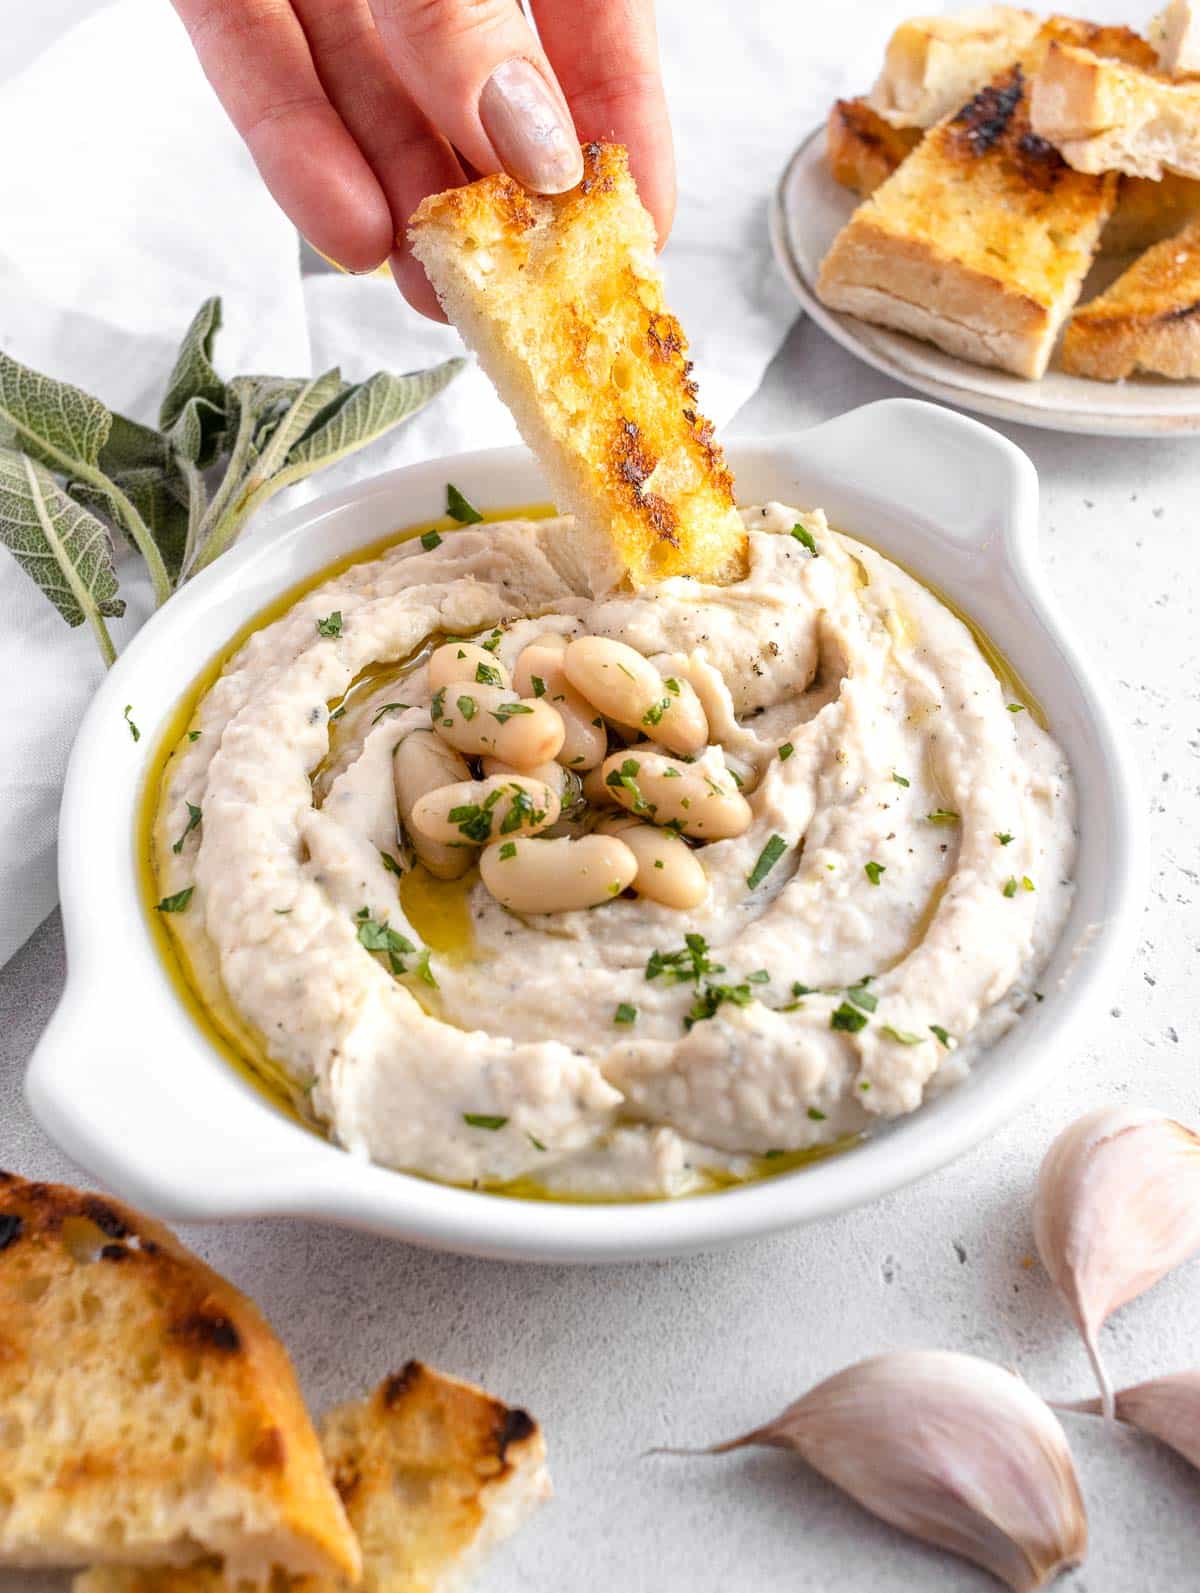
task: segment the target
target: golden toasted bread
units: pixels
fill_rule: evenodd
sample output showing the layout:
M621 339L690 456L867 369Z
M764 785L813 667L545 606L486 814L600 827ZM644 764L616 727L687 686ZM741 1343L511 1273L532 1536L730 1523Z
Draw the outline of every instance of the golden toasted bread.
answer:
M369 1399L333 1410L321 1425L326 1459L364 1553L361 1593L450 1593L464 1585L488 1550L516 1530L530 1510L549 1494L541 1432L524 1411L510 1408L479 1390L413 1362L382 1384ZM94 1569L76 1579L73 1593L227 1593L237 1585L224 1576L218 1563L178 1572ZM324 1577L277 1580L271 1593L341 1593L347 1584Z
M1200 4L1195 0L1170 0L1165 9L1153 21L1150 32L1156 46L1159 70L1168 75L1182 78L1200 76Z
M886 121L896 127L925 129L957 110L994 78L1014 65L1038 33L1040 21L1029 11L1001 5L970 9L953 15L914 18L900 24L889 39L882 71L869 96L870 106Z
M894 127L881 116L863 96L854 99L836 101L830 110L827 126L827 158L831 174L838 183L865 198L883 183L920 142L923 136L921 129Z
M0 1566L185 1562L209 1552L223 1555L237 1574L265 1575L272 1566L358 1577L359 1550L329 1476L285 1351L253 1304L181 1245L164 1227L107 1198L0 1173Z
M1035 84L1032 100L1033 131L1056 147L1077 172L1095 174L1115 171L1158 181L1166 171L1200 180L1200 82L1174 80L1139 67L1102 57L1093 51L1056 42L1051 46Z
M1153 45L1133 29L1123 25L1093 23L1063 15L1055 15L1043 21L1025 62L1027 73L1032 74L1040 70L1051 47L1055 44L1086 49L1102 57L1144 69L1153 69L1157 58Z
M1177 237L1155 245L1101 295L1077 311L1066 331L1061 356L1062 367L1073 374L1105 380L1119 380L1140 372L1178 379L1200 378L1200 222L1196 220Z
M474 349L551 482L559 507L574 514L587 540L593 588L602 591L627 579L636 586L674 574L724 580L740 572L746 536L734 506L732 481L710 425L699 412L682 329L665 308L652 221L638 197L623 147L594 143L584 147L585 178L575 190L553 198L531 195L506 176L496 176L425 199L412 219L408 237L451 320Z
M895 129L878 115L864 98L837 101L830 110L827 132L827 153L831 174L839 183L865 199L908 157L924 135L917 129ZM1175 235L1192 217L1200 213L1200 183L1169 174L1159 183L1133 177L1121 179L1117 205L1101 237L1100 252L1107 255L1140 253L1165 238Z
M1075 302L1117 198L1117 178L1084 176L1071 170L1050 146L1030 133L1026 71L1019 64L928 133L918 148L857 211L835 241L821 268L817 291L828 306L930 341L957 356L1033 379L1044 374L1059 331Z

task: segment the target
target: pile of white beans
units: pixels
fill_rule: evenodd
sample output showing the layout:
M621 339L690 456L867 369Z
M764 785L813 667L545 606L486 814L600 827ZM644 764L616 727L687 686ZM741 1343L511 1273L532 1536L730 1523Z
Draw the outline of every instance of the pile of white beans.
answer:
M519 913L554 913L593 907L628 891L672 908L689 910L704 900L709 884L692 844L738 836L751 825L751 810L730 771L692 764L710 740L707 714L690 683L664 674L626 643L593 635L570 639L550 632L528 644L517 658L513 677L489 650L468 641L447 641L430 655L431 727L410 732L395 748L393 766L398 815L417 858L439 879L460 878L478 860L482 883L503 906ZM609 727L627 746L609 755Z

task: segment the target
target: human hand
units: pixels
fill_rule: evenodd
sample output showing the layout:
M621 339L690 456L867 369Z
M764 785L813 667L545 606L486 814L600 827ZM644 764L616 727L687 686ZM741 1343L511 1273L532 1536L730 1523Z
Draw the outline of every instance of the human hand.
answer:
M579 141L604 138L628 146L634 177L664 242L675 207L672 141L659 67L652 0L530 0L541 42L515 0L172 0L207 75L278 203L313 246L350 271L368 271L389 258L398 284L415 308L441 319L431 287L403 240L406 223L424 196L502 169L537 193L565 192L583 176Z

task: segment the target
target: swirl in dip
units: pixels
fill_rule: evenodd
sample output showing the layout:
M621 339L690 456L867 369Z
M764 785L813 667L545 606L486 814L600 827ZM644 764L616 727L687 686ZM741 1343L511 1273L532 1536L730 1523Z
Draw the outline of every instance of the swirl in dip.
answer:
M677 577L630 594L593 598L570 519L510 520L408 541L321 584L248 639L204 697L167 763L153 833L157 886L164 899L193 888L184 908L164 915L202 1001L231 1005L264 1054L285 1071L304 1110L352 1153L453 1183L492 1186L528 1179L560 1195L675 1195L755 1173L765 1157L829 1146L922 1105L1019 1017L1070 906L1074 811L1072 778L1057 744L1004 690L966 626L931 592L873 550L829 529L822 515L771 504L742 513L749 532L747 577L726 588ZM417 861L398 819L392 763L399 743L431 726L430 652L448 637L473 639L511 674L525 646L549 633L619 639L696 693L708 720L707 744L683 771L749 801L749 826L731 838L687 843L708 881L702 901L685 911L624 891L586 909L520 914L500 905L473 867L458 881L434 881ZM567 800L551 835L586 835L603 811ZM654 754L636 730L605 724L609 750Z

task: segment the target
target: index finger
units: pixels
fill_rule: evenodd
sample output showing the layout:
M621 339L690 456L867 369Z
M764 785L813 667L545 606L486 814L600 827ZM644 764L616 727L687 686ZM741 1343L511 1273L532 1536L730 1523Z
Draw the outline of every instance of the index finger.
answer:
M609 141L625 144L641 198L654 219L661 249L670 231L675 209L675 170L673 141L661 72L653 0L532 0L532 8L541 40L567 100L581 141Z
M207 76L277 202L311 245L349 270L370 270L387 258L394 237L391 215L382 187L323 89L302 28L287 0L172 0Z

